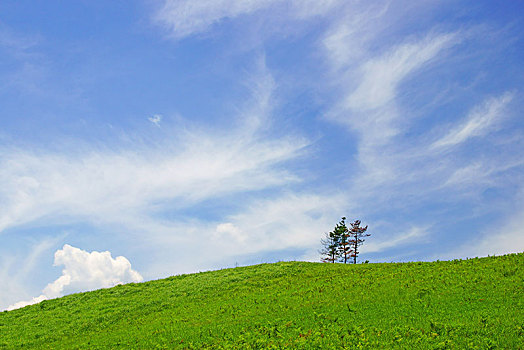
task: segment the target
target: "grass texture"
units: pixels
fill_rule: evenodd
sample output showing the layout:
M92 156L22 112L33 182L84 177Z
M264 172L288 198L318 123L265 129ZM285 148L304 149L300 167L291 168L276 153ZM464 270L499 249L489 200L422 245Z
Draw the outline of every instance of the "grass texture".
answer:
M456 349L524 349L524 253L494 257L435 262L393 263L348 265L299 262L282 262L176 276L165 279L70 295L12 311L0 313L0 348L85 349L115 348L134 349Z

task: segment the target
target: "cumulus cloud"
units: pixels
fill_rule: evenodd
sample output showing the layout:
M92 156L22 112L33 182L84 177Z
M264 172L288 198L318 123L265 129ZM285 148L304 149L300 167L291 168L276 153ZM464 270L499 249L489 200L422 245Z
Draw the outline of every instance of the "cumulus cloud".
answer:
M140 282L144 279L138 272L132 269L129 260L122 256L112 258L110 251L100 252L95 251L89 252L65 244L62 249L55 252L54 261L55 266L64 266L61 276L53 282L48 284L43 290L41 295L33 298L28 301L20 301L8 307L7 310L12 310L40 302L47 299L56 298L62 296L66 293L91 290L110 287L123 283L136 282Z

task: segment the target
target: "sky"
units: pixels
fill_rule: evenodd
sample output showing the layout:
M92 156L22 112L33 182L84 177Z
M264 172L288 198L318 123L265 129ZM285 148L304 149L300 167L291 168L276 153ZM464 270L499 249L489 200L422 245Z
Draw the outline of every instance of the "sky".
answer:
M0 3L0 311L76 292L194 272L285 260L319 261L320 240L344 215L350 221L361 220L371 234L361 248L360 261L381 262L429 261L524 252L524 1L491 1L205 0L47 1L5 0Z

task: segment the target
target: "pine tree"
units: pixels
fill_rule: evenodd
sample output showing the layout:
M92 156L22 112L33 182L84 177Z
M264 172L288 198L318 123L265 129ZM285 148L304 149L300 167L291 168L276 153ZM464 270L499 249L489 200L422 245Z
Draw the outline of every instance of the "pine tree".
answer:
M353 263L356 264L357 262L357 257L359 253L358 247L362 245L364 241L364 237L370 236L370 234L366 233L368 226L364 227L360 227L361 221L357 220L351 224L350 222L351 228L348 233L351 238L349 239L349 243L351 247L351 256L353 259Z
M323 257L320 261L327 263L335 263L338 258L338 250L339 238L334 232L325 233L325 238L320 240L323 247L319 252Z
M349 232L345 222L346 218L342 216L342 220L336 225L334 232L339 236L338 253L339 261L347 264L351 256L352 251L352 247L350 243L351 243L349 237Z
M345 222L346 218L342 217L341 221L336 225L333 231L325 234L325 238L321 239L322 249L318 251L322 256L321 261L328 263L342 262L343 264L350 263L352 259L354 264L356 264L359 252L358 249L364 242L364 237L370 236L370 234L366 233L368 226L364 227L360 227L361 221L357 220L350 224L352 228L348 229Z

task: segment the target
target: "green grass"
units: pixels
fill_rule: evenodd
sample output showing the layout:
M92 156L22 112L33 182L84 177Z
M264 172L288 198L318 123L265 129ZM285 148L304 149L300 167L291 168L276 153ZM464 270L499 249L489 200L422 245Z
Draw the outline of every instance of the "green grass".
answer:
M180 348L244 349L289 348L306 349L341 348L356 349L360 348L451 349L524 349L524 253L497 257L439 262L344 265L298 262L283 262L177 276L145 283L124 285L92 292L76 294L0 314L0 348L43 348L86 349L109 348L163 349Z

